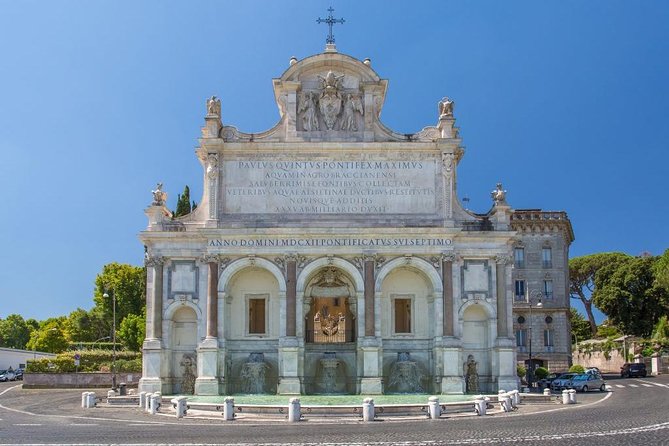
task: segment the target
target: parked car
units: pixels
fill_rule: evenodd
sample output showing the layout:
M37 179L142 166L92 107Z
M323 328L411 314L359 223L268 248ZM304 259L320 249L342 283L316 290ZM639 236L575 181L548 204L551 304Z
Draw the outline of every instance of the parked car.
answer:
M551 387L552 382L557 379L566 372L553 372L551 373L550 373L544 378L538 381L537 380L537 385L541 388L547 388Z
M625 363L621 369L621 378L640 377L646 377L647 375L646 367L644 363Z
M16 380L14 372L10 370L0 370L0 382L12 381Z
M601 376L601 372L599 368L595 367L590 367L585 370L586 375L587 374L592 374L596 375Z
M555 391L559 391L568 388L570 381L573 377L577 375L576 373L564 373L555 379L551 384L551 390Z
M597 389L601 391L605 391L606 387L605 383L601 375L597 375L593 373L585 373L574 376L569 382L568 387L581 392L586 392Z
M15 372L15 379L18 380L23 380L24 371L22 368L18 368Z

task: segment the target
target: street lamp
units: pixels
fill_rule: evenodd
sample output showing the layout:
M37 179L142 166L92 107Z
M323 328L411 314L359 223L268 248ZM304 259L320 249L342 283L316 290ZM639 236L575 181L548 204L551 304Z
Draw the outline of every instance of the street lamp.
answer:
M115 292L112 291L113 320L113 329L112 338L113 346L112 369L112 390L116 391L117 388L116 383L116 370L115 366L116 356L116 305ZM108 299L109 295L105 292L103 295L103 298Z
M543 306L541 301L542 297L542 292L539 290L533 290L530 294L528 298L529 310L529 350L528 354L529 360L529 364L527 370L527 379L528 385L531 389L533 387L534 371L534 365L532 357L532 313L533 303L536 299L537 302L535 306L540 309Z

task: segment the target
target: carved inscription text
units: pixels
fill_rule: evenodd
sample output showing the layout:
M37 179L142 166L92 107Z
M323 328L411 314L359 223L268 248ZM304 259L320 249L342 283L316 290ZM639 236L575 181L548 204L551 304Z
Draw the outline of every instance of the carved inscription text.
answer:
M432 214L436 212L436 161L263 161L240 160L224 162L224 174L225 184L224 197L226 213L336 214Z

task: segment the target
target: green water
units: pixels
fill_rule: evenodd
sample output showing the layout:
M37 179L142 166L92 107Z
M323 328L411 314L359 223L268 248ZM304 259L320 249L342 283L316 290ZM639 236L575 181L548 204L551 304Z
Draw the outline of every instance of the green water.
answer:
M391 404L428 404L428 398L432 395L426 394L406 394L402 395L304 395L298 396L302 405L361 405L364 399L368 397L373 398L376 405ZM272 405L287 405L289 401L293 396L281 395L232 395L236 405L245 404ZM189 401L207 403L219 403L223 404L226 396L202 396L186 395ZM440 403L469 401L474 399L472 395L438 395Z

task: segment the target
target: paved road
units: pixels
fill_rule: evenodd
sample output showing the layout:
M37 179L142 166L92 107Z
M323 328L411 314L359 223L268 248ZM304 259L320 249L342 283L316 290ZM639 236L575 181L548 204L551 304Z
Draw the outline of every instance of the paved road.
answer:
M16 383L0 383L0 444L238 444L244 444L393 445L451 444L456 445L501 444L512 443L551 445L669 445L669 376L643 379L610 379L614 392L579 394L579 404L575 406L559 406L523 407L513 414L435 420L393 421L389 420L366 423L355 421L322 424L312 420L297 424L239 423L226 423L218 419L212 420L176 419L171 417L151 416L135 408L112 408L80 409L80 392L68 390L25 390L13 387Z

